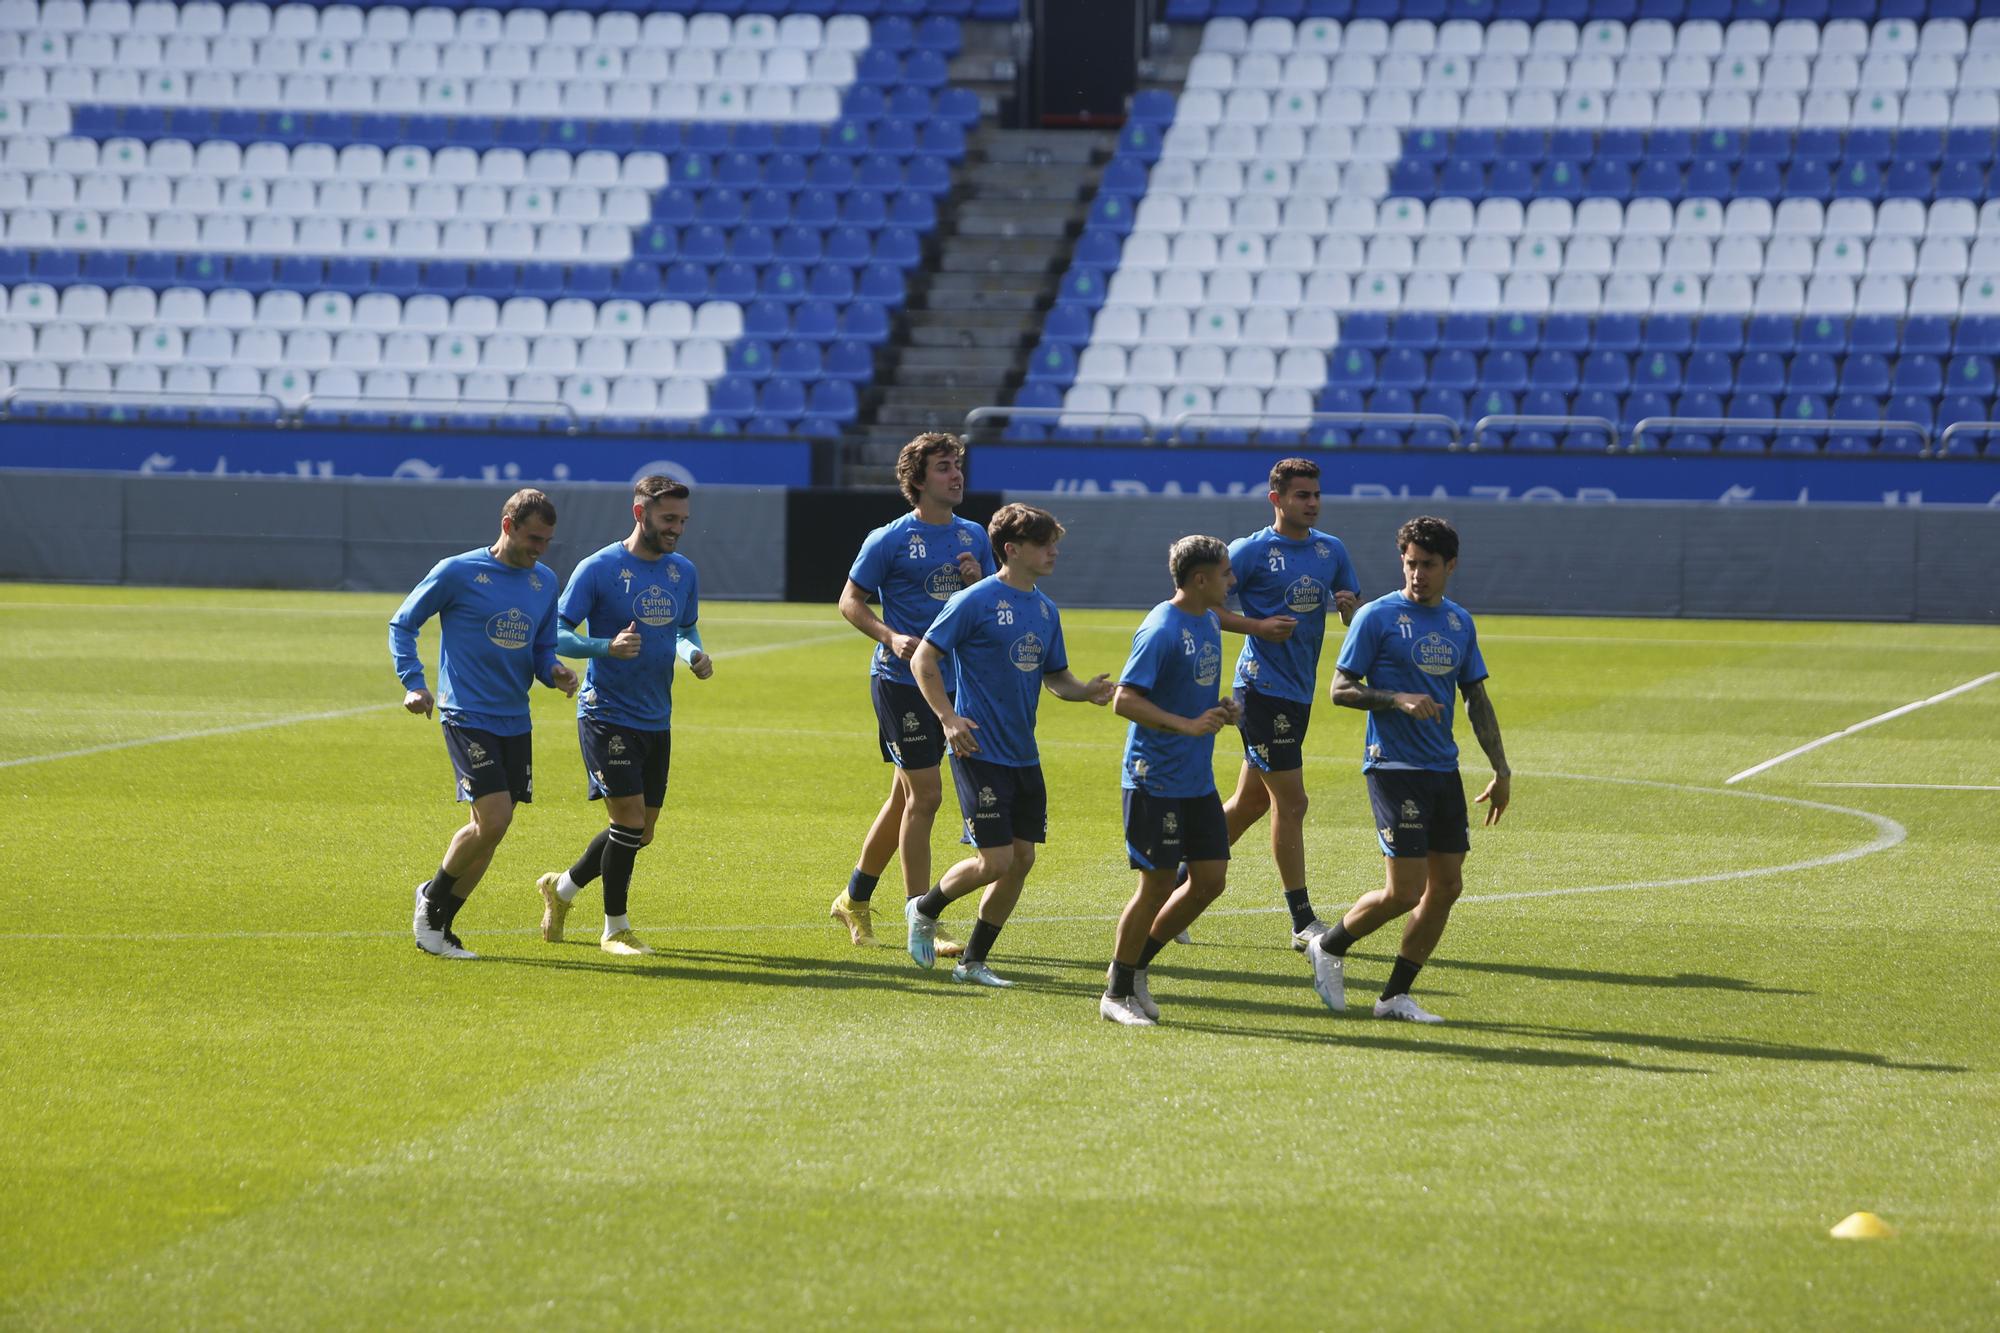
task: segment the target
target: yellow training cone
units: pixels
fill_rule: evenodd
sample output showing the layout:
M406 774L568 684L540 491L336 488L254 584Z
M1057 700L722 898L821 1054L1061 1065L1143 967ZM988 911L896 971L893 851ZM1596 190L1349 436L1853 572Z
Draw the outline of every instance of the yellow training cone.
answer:
M1873 1212L1860 1211L1851 1214L1831 1229L1831 1236L1838 1239L1859 1240L1886 1239L1895 1236L1894 1229Z

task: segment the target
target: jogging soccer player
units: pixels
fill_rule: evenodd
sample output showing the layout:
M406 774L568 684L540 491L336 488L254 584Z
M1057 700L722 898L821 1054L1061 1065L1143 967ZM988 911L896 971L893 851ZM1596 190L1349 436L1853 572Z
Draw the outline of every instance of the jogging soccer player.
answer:
M1233 794L1223 803L1232 845L1268 811L1271 817L1271 845L1296 951L1327 929L1314 913L1307 884L1303 822L1309 804L1302 771L1302 747L1308 730L1329 606L1348 624L1359 604L1357 577L1341 540L1315 528L1321 501L1320 466L1302 457L1278 461L1269 474L1269 498L1274 510L1272 525L1230 544L1228 549L1240 614L1217 610L1222 629L1246 636L1234 671L1233 697L1240 711L1244 759Z
M924 893L930 882L932 826L942 798L943 731L917 686L910 663L930 625L953 594L996 571L988 534L976 524L953 515L964 494L966 450L956 435L927 433L914 437L899 453L895 475L912 512L870 533L854 562L838 604L843 618L878 644L871 663L871 687L882 759L895 765L890 792L864 837L860 857L846 888L833 900L829 915L847 926L855 946L873 945L872 895L892 856L899 855L906 901ZM956 957L962 946L940 932L936 952ZM954 668L948 659L939 665L947 695L954 686ZM881 617L870 608L871 597L881 602Z
M1152 609L1134 636L1130 657L1119 674L1114 710L1130 721L1123 761L1124 816L1129 865L1139 872L1138 886L1118 921L1113 959L1098 1010L1103 1018L1130 1026L1154 1025L1159 1016L1146 976L1154 957L1223 893L1230 850L1228 824L1213 776L1214 736L1241 718L1234 699L1219 699L1222 649L1218 615L1233 582L1228 549L1214 537L1188 535L1172 545L1168 557L1175 595ZM1187 879L1176 886L1176 863L1187 865Z
M1064 530L1050 513L1024 504L1009 504L996 513L989 527L992 552L999 560L999 573L955 594L926 632L912 663L924 700L937 717L949 748L956 791L974 855L951 866L925 894L906 900L907 946L912 959L925 969L934 965L937 920L950 902L984 888L978 917L952 979L995 987L1010 986L988 966L989 953L1021 893L1047 830L1048 799L1034 731L1042 687L1062 700L1105 705L1114 689L1107 675L1080 681L1069 669L1058 610L1036 583L1053 572ZM957 663L957 697L948 692L943 673L948 657Z
M1409 915L1390 977L1373 1010L1375 1017L1434 1024L1443 1020L1418 1006L1409 993L1416 977L1435 949L1462 888L1462 866L1469 847L1467 811L1452 728L1454 688L1464 694L1467 718L1495 774L1476 800L1488 805L1484 823L1496 824L1510 802L1511 773L1492 703L1485 688L1486 671L1471 614L1444 596L1459 553L1459 536L1446 520L1428 516L1411 519L1397 533L1405 586L1365 605L1354 619L1337 662L1330 696L1335 704L1368 711L1364 772L1386 866L1386 886L1362 896L1339 921L1307 947L1316 993L1336 1013L1345 1009L1343 958L1353 943L1400 916Z
M452 959L475 959L453 931L456 916L486 870L509 827L516 805L532 802L532 742L529 694L534 680L573 695L578 679L556 656L556 578L541 561L557 522L555 507L541 491L522 488L503 507L500 534L494 545L441 560L414 589L389 622L389 645L408 711L427 717L441 709L443 735L457 779L458 799L470 803L470 821L453 836L437 873L416 887L413 921L415 944L429 954ZM440 618L439 691L433 698L416 647L421 626L435 615Z
M714 671L698 632L699 584L693 562L676 550L689 517L689 488L667 477L652 474L634 484L632 533L587 557L575 568L558 604L558 652L590 661L578 706L578 732L591 800L603 798L608 819L568 870L540 875L537 886L543 900L542 939L562 941L566 916L579 891L602 874L605 915L600 948L611 954L638 955L653 952L630 928L629 891L638 852L652 841L669 781L672 687L676 661L686 662L697 679L707 680Z

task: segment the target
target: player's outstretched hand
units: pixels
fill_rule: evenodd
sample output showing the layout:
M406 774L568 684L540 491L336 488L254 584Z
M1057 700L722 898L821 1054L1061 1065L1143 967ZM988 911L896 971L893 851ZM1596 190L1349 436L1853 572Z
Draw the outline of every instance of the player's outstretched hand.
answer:
M1417 720L1442 720L1443 710L1435 699L1428 694L1411 693L1398 693L1395 697L1395 704L1398 710Z
M973 734L978 728L978 723L954 713L940 720L948 747L952 754L962 756L977 754L980 748Z
M1086 698L1088 702L1101 707L1109 704L1117 689L1106 672L1086 681Z
M889 646L894 655L900 659L907 661L913 658L922 641L920 637L901 634L893 634Z
M1486 827L1497 824L1509 803L1511 794L1511 777L1496 775L1475 799L1475 803L1488 803L1484 823Z
M637 658L640 654L643 644L640 630L636 622L630 623L611 640L607 652L610 657L621 660L629 660Z
M957 559L958 570L963 584L969 586L979 581L984 575L976 555L970 552L960 552Z
M432 715L435 704L433 696L427 688L407 691L402 706L413 714L428 717Z
M568 697L574 697L579 681L576 672L565 664L558 662L554 667L551 674L551 680L554 686Z
M696 650L689 659L689 667L697 680L708 680L712 675L714 669L712 659L704 651Z
M1255 637L1268 642L1282 642L1290 638L1297 625L1296 617L1280 615L1265 618L1257 622Z

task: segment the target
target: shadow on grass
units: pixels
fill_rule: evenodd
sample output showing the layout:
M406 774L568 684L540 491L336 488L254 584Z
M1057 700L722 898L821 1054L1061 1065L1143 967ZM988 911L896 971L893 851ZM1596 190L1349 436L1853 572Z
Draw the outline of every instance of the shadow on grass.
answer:
M1968 1073L1968 1066L1919 1062L1900 1062L1875 1053L1723 1037L1691 1036L1599 1030L1544 1025L1470 1021L1456 1024L1460 1028L1500 1035L1617 1046L1644 1047L1664 1052L1812 1063L1841 1063L1908 1072Z
M650 956L613 960L587 941L577 940L556 944L547 955L482 954L482 961L507 965L620 975L643 981L698 981L785 988L870 989L922 994L968 994L982 988L952 985L937 971L927 976L906 962L903 968L894 967L889 954L881 964L695 949L662 948Z
M1329 1020L1324 1032L1266 1028L1218 1022L1186 1021L1175 1016L1182 1002L1176 1001L1162 1019L1162 1029L1230 1037L1284 1041L1301 1044L1464 1059L1477 1062L1544 1068L1609 1069L1630 1072L1666 1074L1694 1074L1708 1071L1686 1066L1648 1064L1618 1056L1528 1047L1490 1047L1438 1039L1399 1036L1360 1026L1353 1018Z

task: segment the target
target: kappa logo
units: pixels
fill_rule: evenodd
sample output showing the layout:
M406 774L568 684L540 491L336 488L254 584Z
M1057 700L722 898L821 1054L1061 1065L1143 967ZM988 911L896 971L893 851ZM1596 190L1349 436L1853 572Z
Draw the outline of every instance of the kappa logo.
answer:
M485 584L490 585L492 581L488 575L484 572L480 572L475 577L474 582L478 584Z
M1380 827L1378 832L1383 841L1388 844L1393 845L1395 840L1393 826L1385 826Z
M626 743L621 736L613 735L608 742L607 748L609 753L615 756L622 755L626 752Z
M614 577L629 582L634 576L632 572L629 568L621 568Z
M912 711L904 714L902 720L902 727L905 732L914 733L921 730L921 723L917 714Z
M604 786L606 781L602 769L594 769L591 774L600 787Z
M469 795L471 786L470 780L462 777L459 782L459 789Z
M989 809L997 804L997 797L990 786L982 786L979 790L977 796L978 805L982 809Z
M1382 747L1378 744L1371 744L1366 747L1367 751L1367 756L1370 761L1380 762L1382 755Z
M887 746L893 759L900 764L902 758L899 743L892 742Z
M1134 759L1131 766L1131 770L1134 778L1143 780L1148 775L1149 765L1145 759Z
M1162 821L1162 830L1164 834L1170 837L1177 835L1178 831L1178 816L1176 812L1169 811L1163 814Z
M1406 800L1401 803L1400 812L1401 818L1404 823L1411 824L1421 822L1421 807L1413 800Z
M1259 664L1255 658L1246 658L1239 663L1239 671L1248 680L1255 680L1258 674Z
M1396 619L1396 623L1400 625L1407 625L1413 623L1410 616L1406 613L1399 613Z
M1273 717L1273 728L1276 733L1282 736L1288 733L1292 728L1292 724L1286 714L1278 713Z

